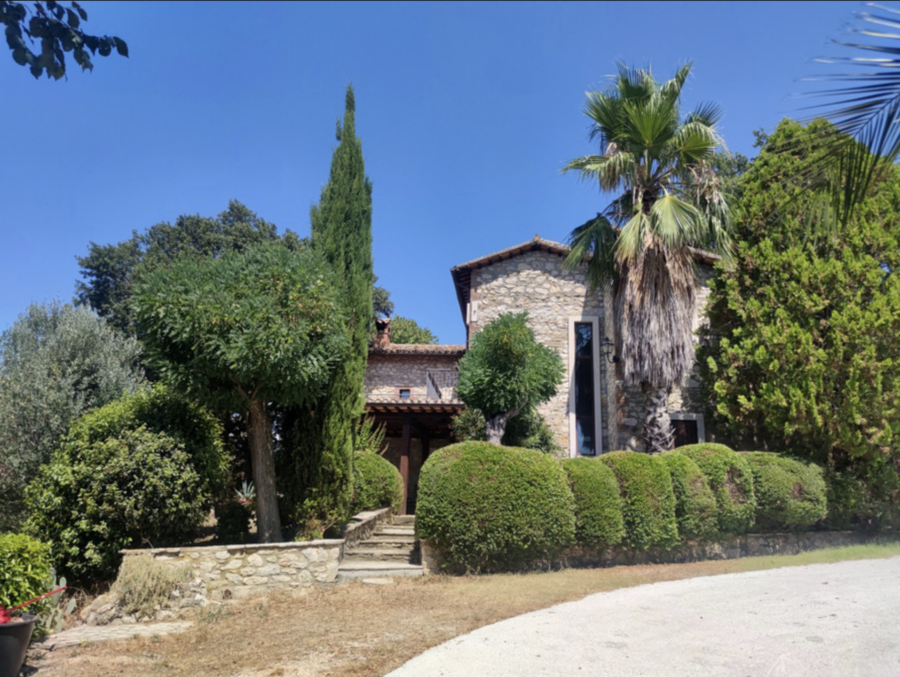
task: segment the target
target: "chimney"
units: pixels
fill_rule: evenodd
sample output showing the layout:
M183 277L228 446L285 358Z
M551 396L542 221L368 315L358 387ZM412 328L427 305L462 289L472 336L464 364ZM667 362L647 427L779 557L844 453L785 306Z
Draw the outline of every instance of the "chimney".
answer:
M390 318L389 317L382 319L376 319L376 337L374 341L374 347L378 349L386 348L391 345L390 336Z

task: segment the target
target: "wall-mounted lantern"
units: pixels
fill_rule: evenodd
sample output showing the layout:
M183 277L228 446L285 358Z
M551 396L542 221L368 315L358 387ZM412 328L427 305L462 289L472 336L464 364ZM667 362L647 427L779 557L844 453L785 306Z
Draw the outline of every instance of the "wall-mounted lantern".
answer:
M620 362L621 358L614 354L615 350L614 344L608 337L604 337L600 343L600 352L609 363L614 364Z

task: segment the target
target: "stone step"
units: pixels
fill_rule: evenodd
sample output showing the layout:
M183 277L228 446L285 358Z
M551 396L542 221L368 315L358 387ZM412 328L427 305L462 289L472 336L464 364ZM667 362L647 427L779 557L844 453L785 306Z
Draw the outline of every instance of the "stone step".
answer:
M408 550L390 548L384 549L369 548L361 550L352 550L348 552L343 561L343 562L354 561L383 561L387 560L394 561L411 561L419 559L419 554L417 550L407 549Z
M413 525L415 521L415 515L405 515L401 516L395 516L392 523L396 526L403 525Z
M389 527L381 527L377 529L374 534L376 536L414 536L415 534L414 527L410 526L409 527L403 526L398 527L396 526L391 526Z
M411 548L415 547L417 542L415 538L411 536L374 536L356 544L353 548L369 548L373 547L390 548Z
M345 560L338 569L337 582L360 578L387 577L416 576L424 576L424 570L420 565L398 562L349 561Z

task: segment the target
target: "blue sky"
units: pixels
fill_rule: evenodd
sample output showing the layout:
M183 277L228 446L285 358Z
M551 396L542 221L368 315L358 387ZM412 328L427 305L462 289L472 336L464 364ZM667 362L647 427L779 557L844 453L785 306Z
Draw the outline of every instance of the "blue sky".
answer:
M79 271L75 257L86 254L89 242L112 243L180 214L216 215L236 198L278 227L309 235L309 211L326 181L346 84L354 85L367 172L374 184L373 251L379 283L391 291L397 312L431 328L444 343L464 343L465 333L449 272L453 265L531 238L535 234L558 241L605 205L596 188L559 171L570 158L592 152L582 108L585 90L605 88L618 60L637 66L652 65L659 79L670 77L677 66L692 59L695 69L683 96L686 109L701 101L715 101L725 109L721 130L731 150L753 156L753 129L772 130L783 116L802 116L802 78L824 72L813 58L837 52L828 40L846 36L846 26L863 6L858 2L776 3L345 3L85 3L88 33L116 35L128 41L131 58L96 56L94 73L82 73L70 60L68 81L36 80L4 51L0 59L0 235L0 329L8 328L30 303L53 299L71 300Z

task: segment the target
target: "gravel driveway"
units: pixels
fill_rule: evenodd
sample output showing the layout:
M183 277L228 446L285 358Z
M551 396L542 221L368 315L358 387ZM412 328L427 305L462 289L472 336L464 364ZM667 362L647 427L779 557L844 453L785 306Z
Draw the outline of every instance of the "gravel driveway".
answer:
M546 675L740 677L801 676L900 677L900 557L887 559L850 561L665 582L599 594L503 621L457 638L428 651L391 673L389 677L486 677Z

